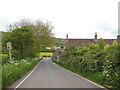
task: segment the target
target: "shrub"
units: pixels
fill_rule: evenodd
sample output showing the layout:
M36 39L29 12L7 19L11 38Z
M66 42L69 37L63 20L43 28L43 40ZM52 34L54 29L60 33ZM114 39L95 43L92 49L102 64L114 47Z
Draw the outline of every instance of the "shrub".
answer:
M37 64L40 59L38 58L39 59L34 59L29 58L25 59L19 60L14 60L10 61L2 66L2 84L3 86L2 87L4 88L9 85L16 80L20 78L28 71Z
M88 77L89 78L93 78L91 79L95 80L101 84L110 88L120 88L120 83L119 85L120 79L120 44L116 41L111 45L107 45L104 41L102 38L97 44L88 44L80 46L72 46L66 49L65 50L61 57L59 61L57 61L55 62L62 66L68 69L77 73L81 73ZM96 79L94 76L94 75L98 77ZM90 75L87 75L88 74Z

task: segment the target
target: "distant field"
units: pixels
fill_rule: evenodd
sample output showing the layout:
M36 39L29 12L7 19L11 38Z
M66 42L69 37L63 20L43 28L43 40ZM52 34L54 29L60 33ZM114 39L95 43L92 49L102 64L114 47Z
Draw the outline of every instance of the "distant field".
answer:
M52 56L54 54L50 52L40 52L39 55L42 56Z
M5 57L9 56L7 55L9 54L0 54L0 56Z

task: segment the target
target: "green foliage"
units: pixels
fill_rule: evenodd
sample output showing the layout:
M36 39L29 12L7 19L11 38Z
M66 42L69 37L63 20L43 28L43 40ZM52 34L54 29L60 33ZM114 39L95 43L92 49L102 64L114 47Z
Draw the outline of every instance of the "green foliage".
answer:
M2 32L2 42L0 42L0 49L0 51L2 46L2 54L8 54L8 52L6 44L7 42L11 42L12 44L12 59L14 58L15 60L10 61L8 57L3 57L2 60L2 71L3 87L5 87L13 82L22 76L34 66L38 63L39 60L35 61L37 60L31 59L31 58L35 57L37 52L40 52L40 47L41 45L45 47L48 46L46 47L52 46L55 40L54 35L54 33L52 33L53 27L49 22L45 23L39 20L35 21L32 22L25 19L24 19L20 21L15 23L12 25L10 24L9 28L9 32ZM50 54L46 56L50 56L53 54ZM1 32L0 35L1 37ZM50 52L52 52L51 50ZM1 51L0 53L1 55ZM1 71L1 67L0 69Z
M9 63L3 65L2 68L2 87L5 88L6 87L15 81L20 78L32 68L38 63L40 59L39 58L35 58L31 59L32 58L27 58L25 59L19 60L15 60L9 61Z
M54 46L63 48L64 47L65 39L57 38L55 40Z
M8 41L12 42L12 55L14 58L18 58L18 59L20 58L31 57L35 56L36 52L39 52L41 48L40 47L41 45L45 47L48 47L53 46L54 41L55 43L54 33L52 32L53 28L53 27L50 22L47 22L45 23L40 20L34 21L32 22L26 19L24 19L20 20L20 21L13 24L10 24L9 28L9 32L2 32L3 36L3 40L2 42L3 48L2 46L3 52L1 53L8 52L6 48L6 44ZM52 52L54 50L47 50L48 53L48 51Z
M5 32L3 31L1 32L2 36L1 35L2 41L1 40L0 45L2 45L2 53L7 53L6 41L8 37L9 33L10 32Z
M8 54L1 54L0 57L2 57L2 65L6 63L7 63L9 56L8 58Z
M100 49L104 49L104 47L106 44L104 40L105 39L100 39L98 43Z
M110 88L120 88L120 83L119 85L120 79L120 58L119 60L120 53L120 49L119 51L120 45L117 41L113 41L115 42L111 45L109 45L105 44L104 40L102 39L96 44L88 44L80 46L72 46L66 49L62 55L59 61L57 61L53 60L60 65L72 71L77 73L82 74L93 80L94 80L99 83ZM96 79L94 76L94 75L98 77Z
M54 52L56 50L52 48L50 49L45 49L47 48L43 45L40 45L39 52Z
M120 83L119 85L120 79L120 61L118 57L120 56L120 52L118 50L118 43L116 40L113 44L112 46L111 44L111 46L107 48L106 52L107 54L105 58L105 61L103 67L104 65L104 69L103 74L106 81L105 84L107 84L111 86L115 86L120 88Z
M13 30L9 35L6 40L6 43L10 41L12 44L12 49L16 52L13 54L15 58L15 56L19 57L20 55L21 58L26 56L30 56L32 54L30 53L35 54L29 51L32 51L30 49L34 50L31 48L33 48L34 42L34 31L28 26L23 26L22 28L18 28Z

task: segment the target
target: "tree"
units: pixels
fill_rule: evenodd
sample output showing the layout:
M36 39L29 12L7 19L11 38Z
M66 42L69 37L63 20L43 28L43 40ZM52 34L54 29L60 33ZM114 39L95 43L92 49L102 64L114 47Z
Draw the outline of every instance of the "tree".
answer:
M98 42L98 44L100 48L100 49L104 49L104 47L106 44L104 40L105 39L100 39Z
M53 27L50 22L44 23L40 20L37 20L33 26L32 24L33 29L35 32L35 36L36 40L35 43L36 47L39 47L39 45L50 46L52 46L54 43L55 42L54 33L52 33Z
M35 42L34 32L31 27L27 26L24 26L20 28L17 28L13 30L12 31L9 35L6 41L6 42L10 41L12 44L12 48L15 52L15 55L19 56L18 55L21 57L30 56L32 52L33 55L32 51L31 53L33 46L34 48L34 40Z
M23 18L25 19L21 19L20 21L13 23L15 24L10 24L8 28L8 31L11 31L17 28L20 28L24 26L32 25L32 22L30 20Z
M1 34L2 43L1 41L2 49L2 53L5 53L7 50L6 41L9 34L9 32L6 32L2 31Z
M19 21L14 23L15 24L10 24L8 32L4 33L3 38L2 37L3 41L2 44L4 48L5 51L6 47L6 44L9 40L12 44L12 49L14 53L15 58L16 57L19 57L24 58L26 56L31 56L35 55L37 51L40 51L40 47L41 45L45 47L49 47L53 45L55 41L54 35L53 31L52 33L54 27L52 26L51 22L47 22L45 23L42 21L41 20L31 21L27 19L23 19Z
M35 37L35 43L34 43L36 50L38 50L39 52L40 45L44 45L45 47L48 46L52 46L53 45L55 41L54 34L52 31L54 27L51 25L51 22L47 22L45 23L41 20L31 21L27 19L24 19L20 20L20 21L13 24L14 25L10 24L9 29L10 33L11 32L15 29L20 28L24 26L28 26L32 28L31 29L34 31Z

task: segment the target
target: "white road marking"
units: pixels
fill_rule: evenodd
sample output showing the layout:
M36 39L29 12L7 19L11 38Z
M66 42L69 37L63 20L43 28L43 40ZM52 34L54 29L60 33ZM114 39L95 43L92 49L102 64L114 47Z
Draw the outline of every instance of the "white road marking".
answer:
M109 90L104 87L89 80L81 76L77 75L77 74L70 71L64 68L57 64L52 61L53 63L54 64L58 66L71 73L87 81L101 88L103 88L107 90ZM26 75L26 78L22 80L22 82L21 82L16 86L14 90L15 90L23 83L24 83L24 82L35 70L38 66L41 61L36 65L36 66L28 75L27 77Z
M29 76L25 76L27 77L21 81L23 82L21 82L16 86L14 90L15 90L27 79L35 70L39 64L40 62L36 65L36 67L27 75Z
M68 70L57 64L52 61L53 63L67 71L73 74L74 75L75 75L91 83L97 86L106 90L108 90L108 89L98 84L87 79L75 73Z

